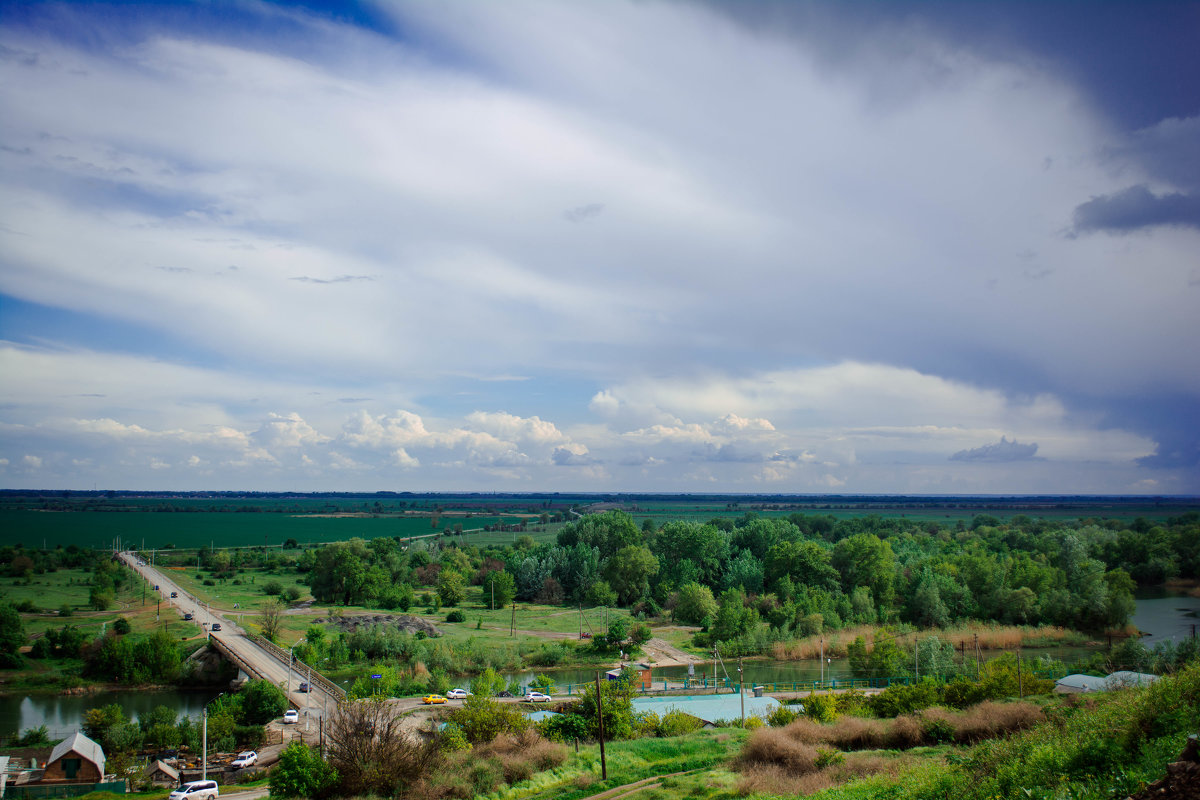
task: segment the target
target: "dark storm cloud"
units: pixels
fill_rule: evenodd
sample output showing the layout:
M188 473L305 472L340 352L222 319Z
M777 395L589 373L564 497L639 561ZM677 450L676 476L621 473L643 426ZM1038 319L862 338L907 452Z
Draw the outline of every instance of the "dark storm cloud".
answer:
M1002 463L1034 459L1038 448L1037 443L1021 444L1015 440L1009 441L1006 437L1002 437L1000 442L960 451L951 456L949 460L973 462Z
M1200 197L1181 193L1155 195L1144 185L1136 185L1111 195L1095 197L1077 207L1074 213L1074 232L1079 233L1102 231L1120 234L1158 226L1182 226L1200 228Z

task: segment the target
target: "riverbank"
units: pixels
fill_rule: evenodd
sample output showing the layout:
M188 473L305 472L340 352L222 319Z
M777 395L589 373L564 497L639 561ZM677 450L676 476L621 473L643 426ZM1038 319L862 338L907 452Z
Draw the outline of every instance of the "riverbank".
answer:
M912 637L936 636L953 644L955 648L973 652L977 650L1015 650L1019 648L1038 648L1098 645L1100 641L1085 633L1054 626L1010 626L982 623L955 626L944 629L916 629L909 625L890 627L874 625L862 625L786 642L778 642L773 646L771 656L778 660L810 660L825 657L846 657L848 646L861 636L870 650L876 636L879 632L911 645Z

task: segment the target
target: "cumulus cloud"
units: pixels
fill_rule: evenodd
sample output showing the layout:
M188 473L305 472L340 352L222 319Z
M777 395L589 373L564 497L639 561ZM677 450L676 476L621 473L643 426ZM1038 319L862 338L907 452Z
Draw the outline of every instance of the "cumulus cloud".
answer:
M1038 443L1020 444L1015 438L1011 441L1002 436L999 442L980 446L975 448L961 450L953 454L950 459L955 461L999 463L1003 462L1026 461L1035 458L1038 448Z

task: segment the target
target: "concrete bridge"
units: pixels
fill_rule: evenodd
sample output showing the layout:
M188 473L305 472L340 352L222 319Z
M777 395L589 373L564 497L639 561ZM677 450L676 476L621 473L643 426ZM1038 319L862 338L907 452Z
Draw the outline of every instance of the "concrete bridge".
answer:
M335 710L339 702L345 701L345 691L302 662L292 659L289 652L255 634L247 632L235 623L185 591L171 579L170 575L146 564L134 552L121 552L118 557L159 591L164 603L173 606L180 615L191 613L195 622L210 632L214 622L222 626L219 634L209 633L210 644L249 676L274 682L286 691L289 703L301 713L301 726L313 724ZM311 687L308 693L298 692L300 682L309 682Z

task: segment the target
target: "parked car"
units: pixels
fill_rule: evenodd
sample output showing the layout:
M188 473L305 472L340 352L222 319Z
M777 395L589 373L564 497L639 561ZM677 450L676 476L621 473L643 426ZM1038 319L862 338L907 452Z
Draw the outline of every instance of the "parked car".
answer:
M219 791L217 783L211 779L187 782L169 794L169 800L216 800L219 796Z
M527 692L524 698L526 702L548 702L552 699L550 696L541 692L531 690Z
M297 709L289 709L284 713L282 721L286 724L293 723L298 723L299 719L299 715Z
M242 751L235 760L231 762L231 766L239 769L243 769L256 764L258 760L258 754L254 751Z
M221 623L213 623L210 629L212 632L216 632L221 631Z
M309 693L311 690L311 685L307 682L301 682L296 690L301 693Z
M447 702L446 698L435 694L428 694L421 699L424 704L444 704Z
M189 621L193 619L193 615L191 612L188 612L184 613L183 618L185 621Z
M500 692L495 696L502 698L511 698L515 696L512 693L506 690Z
M454 688L446 693L446 699L464 699L472 694L470 692L462 688Z
M176 598L178 597L178 593L176 591L172 591L170 594L171 599L172 598ZM158 589L157 585L155 588Z

